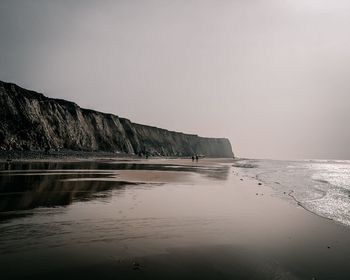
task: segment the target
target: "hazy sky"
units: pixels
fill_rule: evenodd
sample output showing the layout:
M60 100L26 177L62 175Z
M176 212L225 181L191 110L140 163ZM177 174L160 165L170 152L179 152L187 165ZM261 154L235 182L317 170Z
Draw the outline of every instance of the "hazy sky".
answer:
M16 83L24 87L42 92L49 96L72 100L82 106L127 117L136 122L153 125L172 130L194 133L204 136L229 137L236 155L244 157L285 158L350 158L350 0L196 0L150 1L146 0L100 1L0 0L0 80Z

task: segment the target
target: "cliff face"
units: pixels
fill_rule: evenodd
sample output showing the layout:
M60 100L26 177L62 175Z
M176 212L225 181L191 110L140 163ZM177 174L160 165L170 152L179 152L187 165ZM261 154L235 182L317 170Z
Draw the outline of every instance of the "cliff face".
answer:
M0 150L30 150L65 149L87 151L99 151L118 152L130 154L145 153L152 155L177 156L188 156L195 153L213 157L234 157L229 140L224 138L205 138L194 135L185 134L134 123L118 116L81 108L74 103L63 100L48 98L39 93L24 89L16 85L0 81Z

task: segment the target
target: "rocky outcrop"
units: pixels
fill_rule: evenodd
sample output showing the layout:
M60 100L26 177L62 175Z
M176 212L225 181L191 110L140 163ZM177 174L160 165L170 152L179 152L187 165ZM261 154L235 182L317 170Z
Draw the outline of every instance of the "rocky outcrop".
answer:
M175 156L188 156L194 154L201 154L211 157L234 157L229 140L224 138L206 138L195 135L186 134L134 123L127 119L114 115L81 108L75 103L63 100L48 98L42 94L24 89L16 85L0 81L0 150L20 150L41 151L49 149L66 149L78 151L105 151L130 154L146 153L152 155Z

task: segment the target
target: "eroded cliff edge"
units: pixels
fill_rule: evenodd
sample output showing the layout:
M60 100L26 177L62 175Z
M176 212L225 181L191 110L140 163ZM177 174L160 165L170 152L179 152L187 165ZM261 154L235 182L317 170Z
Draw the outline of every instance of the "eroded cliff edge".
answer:
M66 149L78 151L98 151L117 152L129 154L147 153L151 155L174 156L189 156L193 154L200 154L210 157L233 157L231 145L227 138L206 138L195 135L181 133L144 125L133 123L129 120L118 116L81 108L76 103L58 99L49 98L40 93L24 89L14 84L0 81L0 150L18 150L41 151L49 149Z

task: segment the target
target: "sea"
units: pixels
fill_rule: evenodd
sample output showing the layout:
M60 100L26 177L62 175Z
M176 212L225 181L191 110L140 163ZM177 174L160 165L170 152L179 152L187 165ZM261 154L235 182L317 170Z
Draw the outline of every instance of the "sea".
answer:
M271 160L264 160L244 159L236 162L235 166L241 170L246 176L250 176L255 178L274 189L277 196L296 202L306 210L325 218L330 219L350 227L350 160L303 160L293 161Z

